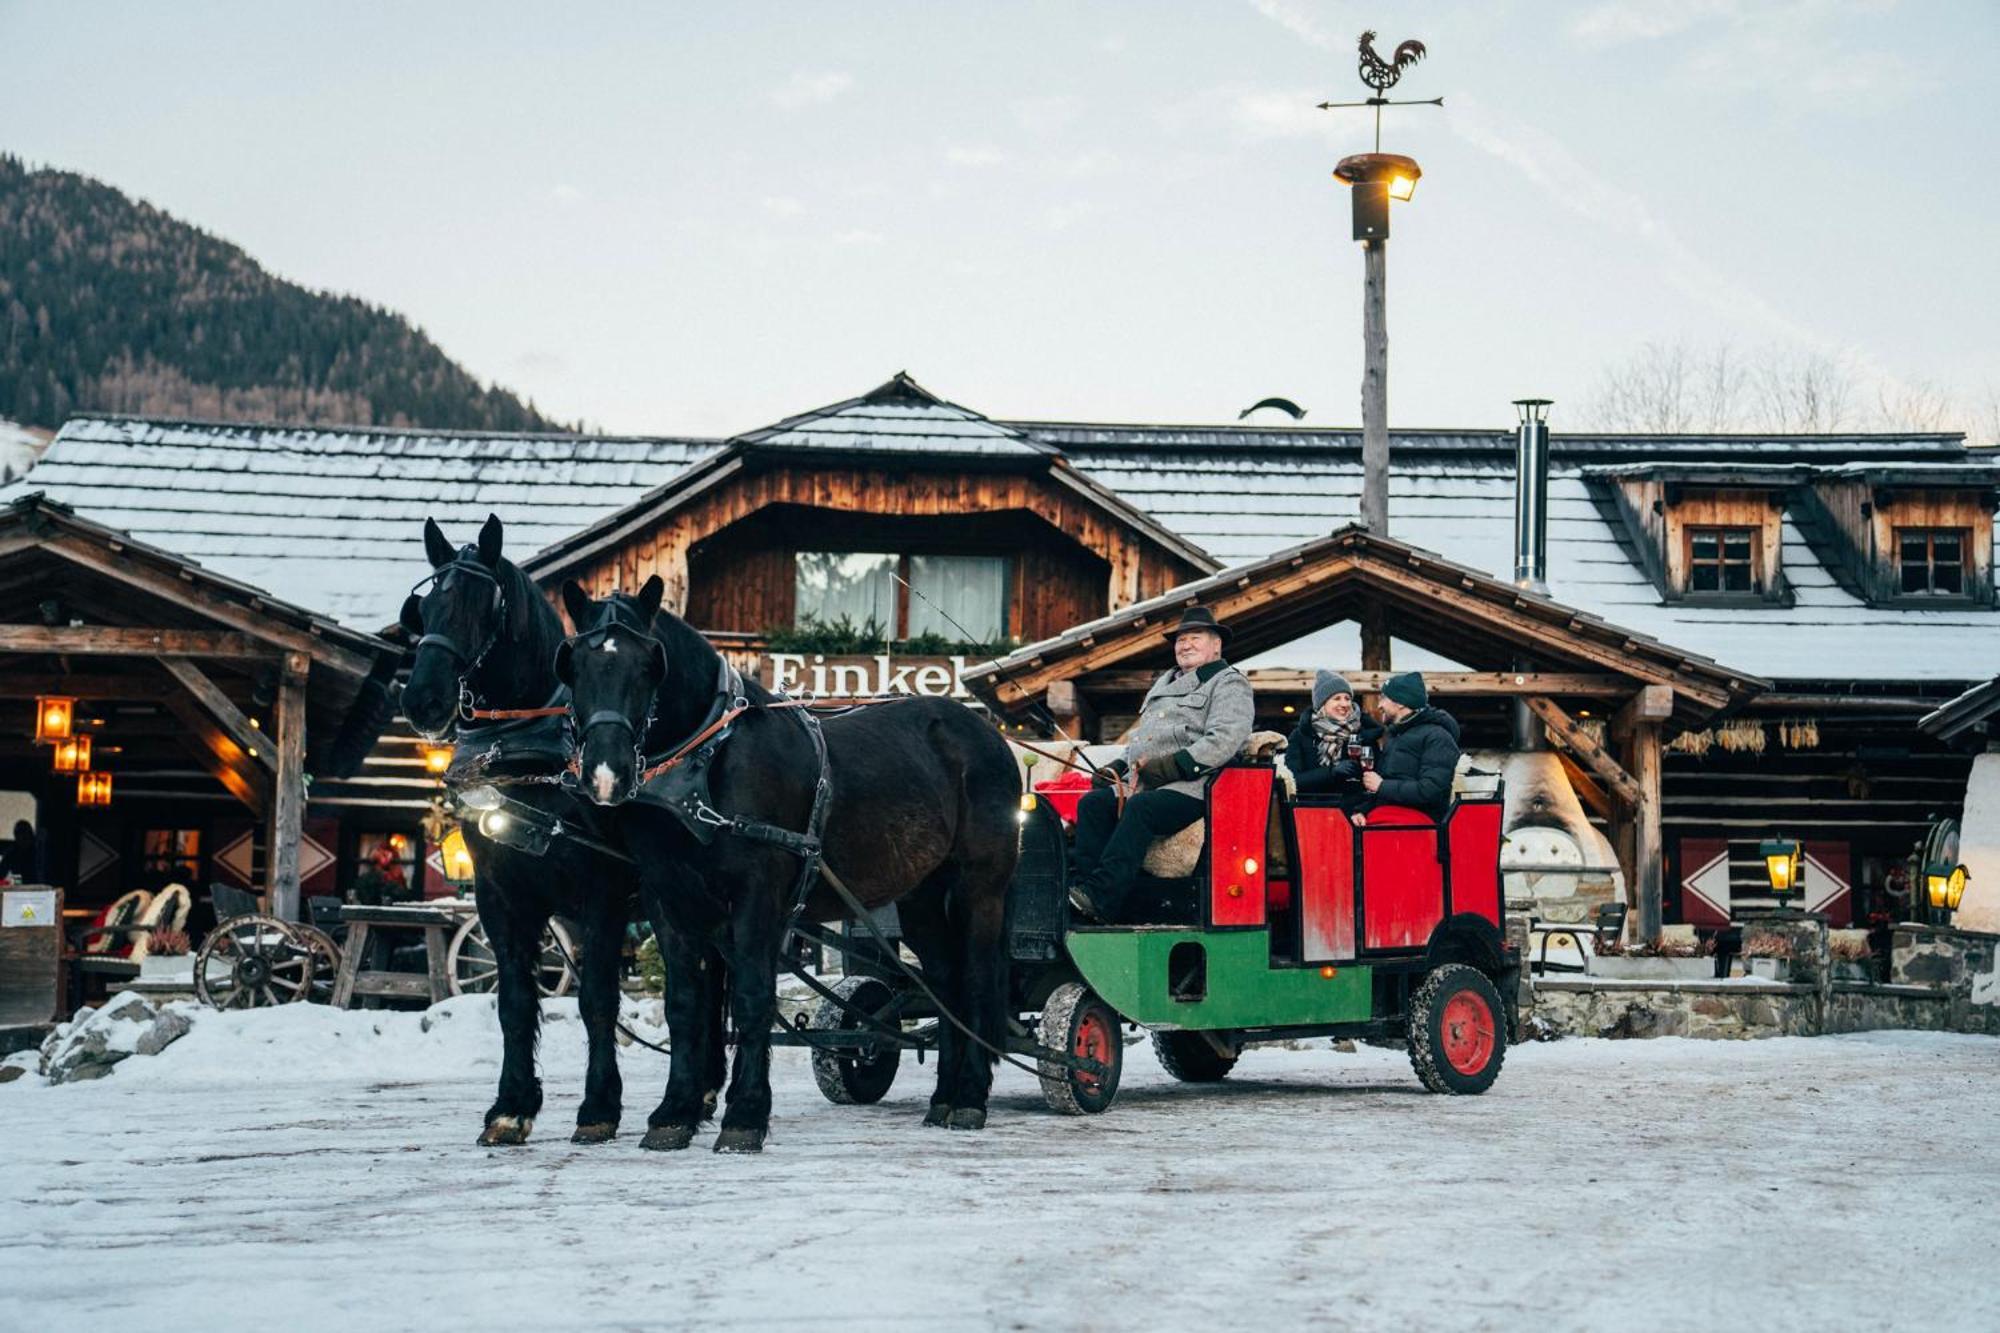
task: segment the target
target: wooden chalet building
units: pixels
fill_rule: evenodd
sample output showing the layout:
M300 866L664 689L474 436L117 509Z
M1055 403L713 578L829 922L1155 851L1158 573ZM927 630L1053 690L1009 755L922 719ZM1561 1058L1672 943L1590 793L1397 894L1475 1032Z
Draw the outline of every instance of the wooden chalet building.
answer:
M1361 487L1359 431L1288 426L1163 426L991 420L898 376L867 394L728 439L482 434L213 424L96 416L69 421L34 471L0 499L41 492L90 520L317 613L350 632L391 637L399 601L426 571L419 526L430 515L461 541L492 511L507 523L507 552L548 586L575 576L598 592L661 573L672 605L765 676L839 695L886 687L952 690L995 649L1059 641L1201 580L1216 590L1353 523ZM1540 648L1570 675L1617 676L1616 693L1545 695L1586 738L1608 734L1611 708L1646 686L1679 688L1657 728L1661 903L1666 921L1712 921L1756 898L1763 879L1754 844L1770 831L1803 837L1814 860L1820 905L1857 917L1880 905L1886 876L1933 816L1959 814L1973 755L1916 728L1916 720L1992 674L2000 649L1994 594L1994 509L2000 466L1953 435L1663 436L1556 434L1547 488L1547 601L1582 626L1604 624L1674 660L1666 676L1647 676L1652 649L1621 665ZM1378 573L1397 561L1495 587L1512 582L1516 477L1511 431L1393 432L1389 540L1363 562ZM1383 614L1366 665L1493 674L1512 642L1451 619L1352 571L1258 628L1248 662L1270 725L1303 706L1311 667L1361 668L1360 618ZM315 779L306 816L327 831L336 888L350 879L363 849L400 834L418 873L419 825L434 789L408 733L392 726L354 776ZM1140 653L1048 680L1040 701L1106 737L1132 712L1155 660ZM1520 691L1459 692L1440 701L1460 715L1471 747L1506 750L1518 736ZM1624 818L1594 772L1557 740L1594 822L1610 832Z

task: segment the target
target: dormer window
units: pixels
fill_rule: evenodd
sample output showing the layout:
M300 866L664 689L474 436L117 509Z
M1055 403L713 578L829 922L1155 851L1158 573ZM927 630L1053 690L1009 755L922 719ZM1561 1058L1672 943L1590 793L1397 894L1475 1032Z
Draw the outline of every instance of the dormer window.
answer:
M1695 593L1756 593L1761 586L1756 567L1756 553L1759 543L1757 530L1746 527L1691 527L1685 530L1688 544L1687 563L1688 591Z
M1896 528L1896 537L1901 594L1912 596L1964 597L1966 590L1965 568L1966 532L1961 529Z

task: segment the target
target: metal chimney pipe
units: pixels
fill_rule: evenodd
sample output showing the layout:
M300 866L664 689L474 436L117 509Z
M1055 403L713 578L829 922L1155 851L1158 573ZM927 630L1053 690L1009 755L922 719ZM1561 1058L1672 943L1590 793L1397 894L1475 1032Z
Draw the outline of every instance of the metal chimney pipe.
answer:
M1546 416L1551 400L1529 398L1513 401L1519 416L1516 441L1515 552L1514 583L1546 595L1548 478L1550 446Z

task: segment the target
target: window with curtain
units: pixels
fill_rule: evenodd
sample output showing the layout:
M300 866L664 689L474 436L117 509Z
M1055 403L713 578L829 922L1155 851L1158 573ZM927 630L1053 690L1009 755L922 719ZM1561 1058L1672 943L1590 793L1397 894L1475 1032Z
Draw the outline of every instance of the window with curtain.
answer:
M809 619L824 624L837 623L843 616L854 629L862 629L872 620L886 638L895 636L897 598L895 580L899 557L891 553L819 552L800 551L796 557L795 624L805 624Z
M998 642L1007 634L1006 568L1004 557L917 554L909 557L909 581L913 589L908 608L909 622L905 638L933 632L951 640L971 639L981 642Z

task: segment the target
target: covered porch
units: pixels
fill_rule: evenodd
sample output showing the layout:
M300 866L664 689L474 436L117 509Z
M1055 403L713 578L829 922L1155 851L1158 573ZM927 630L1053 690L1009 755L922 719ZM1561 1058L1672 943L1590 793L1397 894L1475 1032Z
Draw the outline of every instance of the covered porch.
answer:
M1188 606L1205 605L1232 628L1230 659L1247 661L1343 620L1361 625L1362 662L1345 674L1365 699L1392 672L1391 641L1406 643L1455 664L1456 669L1423 672L1434 701L1451 712L1475 699L1505 709L1507 749L1552 748L1581 804L1605 824L1641 938L1655 940L1661 931L1664 871L1661 819L1662 746L1675 732L1704 725L1766 688L1766 682L1399 541L1350 527L1150 599L965 673L965 685L996 710L1014 717L1041 716L1075 739L1114 741L1152 680L1172 663L1163 633ZM1311 684L1311 669L1252 670L1262 723L1289 726Z

